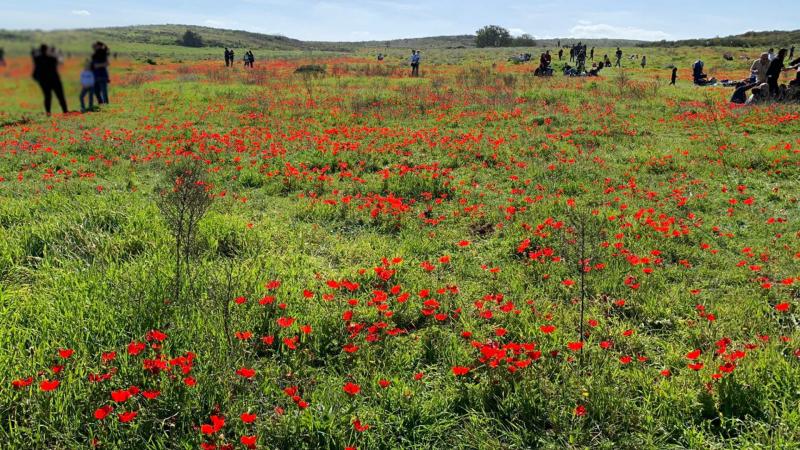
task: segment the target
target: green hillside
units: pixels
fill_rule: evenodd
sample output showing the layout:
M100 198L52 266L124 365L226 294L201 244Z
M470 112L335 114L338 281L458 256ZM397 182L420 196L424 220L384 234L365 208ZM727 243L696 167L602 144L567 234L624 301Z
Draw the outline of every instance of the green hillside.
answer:
M647 43L646 46L675 47L685 46L734 47L769 47L784 46L788 47L800 43L800 30L792 31L771 31L757 32L751 31L744 34L724 37L704 38L687 40L671 41L663 41L652 43Z

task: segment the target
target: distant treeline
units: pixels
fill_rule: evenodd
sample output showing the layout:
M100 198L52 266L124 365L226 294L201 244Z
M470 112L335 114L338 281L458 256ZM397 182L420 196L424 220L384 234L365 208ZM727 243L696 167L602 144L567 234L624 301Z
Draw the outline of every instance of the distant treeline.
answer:
M674 41L667 41L651 42L639 44L642 47L683 47L687 46L702 47L758 47L762 48L786 46L790 46L800 44L800 30L792 31L778 31L756 32L749 32L739 35L732 36L701 39L694 39Z

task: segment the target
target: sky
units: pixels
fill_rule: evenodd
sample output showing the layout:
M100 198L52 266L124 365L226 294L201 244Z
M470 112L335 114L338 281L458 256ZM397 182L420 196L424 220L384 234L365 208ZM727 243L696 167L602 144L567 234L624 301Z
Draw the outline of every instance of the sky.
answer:
M761 6L740 0L663 0L659 1L607 0L483 0L324 0L215 0L0 0L0 29L59 29L133 25L174 24L196 25L282 35L303 40L334 41L375 40L446 35L471 34L484 25L495 24L509 29L516 35L527 33L539 38L605 38L650 40L700 38L738 34L748 31L800 29L800 8L795 0L773 0Z

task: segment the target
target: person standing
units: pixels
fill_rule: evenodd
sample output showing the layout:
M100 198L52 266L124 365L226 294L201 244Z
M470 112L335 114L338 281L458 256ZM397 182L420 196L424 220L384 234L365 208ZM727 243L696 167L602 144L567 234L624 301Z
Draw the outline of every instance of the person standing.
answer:
M594 61L595 47L592 47L590 53L590 60L593 61Z
M32 55L34 67L33 77L37 82L42 90L44 95L44 103L46 114L51 115L52 96L54 92L64 113L68 113L68 110L63 88L58 71L58 59L55 53L55 49L42 44L39 49L32 51Z
M99 41L93 45L94 52L91 58L93 72L95 81L94 86L94 91L98 100L98 104L109 104L108 91L108 85L110 82L110 78L108 69L109 65L109 48L103 43Z
M420 56L419 51L415 50L412 50L411 62L412 72L411 76L414 77L419 77L419 72Z
M647 56L643 55L641 61L641 65L642 69L645 69L647 62L646 57Z
M224 52L225 66L228 67L230 66L230 52L228 48L226 47L224 50Z
M0 67L5 67L6 65L4 58L4 48L0 47Z
M80 80L82 88L80 95L81 112L84 113L87 111L85 100L85 98L88 94L88 110L93 110L94 90L95 80L91 62L89 60L80 75Z
M770 65L769 55L765 52L766 53L762 53L759 59L754 61L751 67L751 78L755 78L754 82L755 81L759 83L759 84L767 82L766 75Z
M795 50L795 46L793 46L790 48L789 59L792 59L794 56ZM0 59L2 59L1 56ZM2 50L1 48L0 51Z
M770 63L767 72L767 83L769 87L769 92L771 96L777 96L779 92L779 86L778 84L781 73L784 69L784 64L785 58L788 53L787 49L784 48L779 50L777 56Z
M675 84L676 86L677 76L678 71L677 67L673 67L672 72L670 85L674 86Z
M563 52L564 54L563 48L560 48L558 53L558 57L559 61L561 61L563 57Z
M616 58L616 59L615 67L622 67L621 64L621 62L623 54L622 50L618 47L615 54Z
M770 48L768 52L769 60L770 62L774 60L776 57L775 53L774 52L774 48Z

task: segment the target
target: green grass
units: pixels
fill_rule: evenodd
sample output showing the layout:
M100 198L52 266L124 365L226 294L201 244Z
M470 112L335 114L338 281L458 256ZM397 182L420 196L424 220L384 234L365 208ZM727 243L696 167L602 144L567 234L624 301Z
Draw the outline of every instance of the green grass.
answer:
M800 274L797 193L800 186L800 118L796 104L730 109L727 89L693 87L686 79L691 62L701 56L718 76L746 75L748 61L722 61L722 48L624 49L649 56L646 71L627 61L627 83L613 70L600 79L532 78L532 67L503 63L515 50L426 50L421 79L406 79L405 49L391 50L385 65L373 62L374 48L347 54L264 51L254 70L226 69L200 50L130 43L130 53L154 54L156 66L121 57L112 65L112 104L92 114L45 117L24 56L14 56L0 74L0 385L0 440L5 448L148 448L197 448L203 443L242 445L239 438L256 435L259 448L757 448L800 447L798 317ZM173 296L173 238L156 205L172 166L199 157L216 199L198 230L193 283L181 286L181 299ZM583 353L569 350L568 343L580 341L579 275L575 258L575 217L585 219L592 271L587 274ZM61 68L71 105L76 105L78 57ZM118 405L109 393L132 387L162 393L152 401L138 394ZM328 76L309 80L291 72L308 62L327 66ZM131 342L157 343L150 330L160 330L169 337L135 355L128 353ZM214 414L226 417L225 426L210 436L201 431ZM670 63L682 68L679 87L665 87ZM145 359L167 361L168 370L144 371ZM115 406L110 416L98 421L93 412L106 404ZM514 358L492 365L493 347ZM54 391L40 391L41 380L60 380ZM120 423L119 412L138 411L132 423ZM342 391L348 381L361 386L354 397ZM235 373L240 368L256 369L250 381ZM239 420L243 412L258 414L253 425ZM31 386L17 389L11 381L30 378ZM92 383L88 376L107 373L111 379ZM74 349L68 360L58 356L59 349ZM695 348L703 351L695 362L686 357ZM467 375L455 376L453 367L469 367ZM113 350L117 358L104 362L100 355ZM296 319L284 329L278 318ZM297 386L295 401L284 391ZM370 429L355 430L356 418Z

